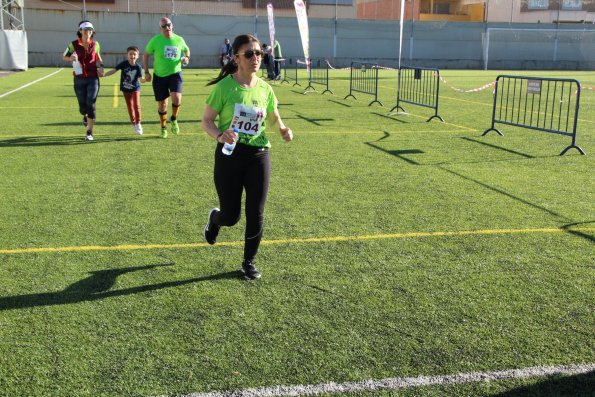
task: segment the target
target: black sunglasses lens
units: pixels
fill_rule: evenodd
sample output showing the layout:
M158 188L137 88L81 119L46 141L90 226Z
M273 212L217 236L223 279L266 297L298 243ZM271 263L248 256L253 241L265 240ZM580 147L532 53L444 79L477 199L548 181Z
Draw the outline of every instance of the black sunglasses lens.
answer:
M165 28L171 26L171 24L169 23L165 23L160 26L163 28Z
M259 50L249 50L245 52L244 55L246 58L251 59L254 55L258 56L262 56L264 54Z

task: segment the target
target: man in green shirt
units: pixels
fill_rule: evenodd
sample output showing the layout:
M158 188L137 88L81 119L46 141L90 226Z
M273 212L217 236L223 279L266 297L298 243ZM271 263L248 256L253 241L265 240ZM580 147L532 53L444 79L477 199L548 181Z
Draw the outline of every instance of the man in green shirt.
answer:
M274 80L280 80L282 53L280 43L276 40L275 39L273 48L274 58L274 74L275 72Z
M158 103L158 112L160 117L161 133L161 138L167 138L167 119L168 99L171 95L172 101L171 131L174 135L179 133L178 114L181 103L183 81L181 67L189 63L190 51L183 38L173 33L173 25L170 19L163 17L159 22L161 33L153 37L147 45L143 57L143 63L147 82L152 81L153 90L155 98ZM154 76L152 77L149 71L149 58L152 54L154 58Z

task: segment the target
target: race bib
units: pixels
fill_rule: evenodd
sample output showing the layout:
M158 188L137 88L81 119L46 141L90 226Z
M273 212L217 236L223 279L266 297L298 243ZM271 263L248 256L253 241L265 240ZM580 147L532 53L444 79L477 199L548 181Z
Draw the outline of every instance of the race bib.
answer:
M259 135L265 118L265 109L241 104L235 104L234 115L230 128L237 129L239 133L250 135Z
M179 56L179 51L178 47L172 46L165 46L164 48L164 52L163 54L164 58L169 59L177 59Z

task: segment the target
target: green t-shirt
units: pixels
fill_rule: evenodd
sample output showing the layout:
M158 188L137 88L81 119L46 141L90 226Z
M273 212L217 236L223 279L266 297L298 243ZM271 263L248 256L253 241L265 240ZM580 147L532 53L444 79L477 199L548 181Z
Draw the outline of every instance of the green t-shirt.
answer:
M180 60L183 53L190 50L182 37L175 34L173 34L172 38L167 38L160 34L152 38L147 45L145 50L147 54L154 55L154 61L153 66L154 70L154 74L160 77L166 77L181 71L181 64Z
M239 129L239 142L246 145L258 147L271 147L270 142L265 134L267 113L273 113L279 104L271 86L259 78L255 86L250 88L241 87L229 74L217 83L207 99L206 103L218 113L218 128L223 132L230 127Z
M282 53L280 43L276 40L275 39L274 46L274 57L278 59L278 58L282 58Z

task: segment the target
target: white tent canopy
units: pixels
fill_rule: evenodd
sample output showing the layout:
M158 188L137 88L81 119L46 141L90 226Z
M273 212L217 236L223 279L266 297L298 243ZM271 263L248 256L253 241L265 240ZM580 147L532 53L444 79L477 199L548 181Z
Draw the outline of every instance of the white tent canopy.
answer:
M28 47L27 36L24 28L23 5L23 0L0 0L1 7L0 12L0 69L15 70L26 70L28 67Z

